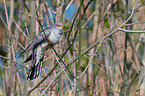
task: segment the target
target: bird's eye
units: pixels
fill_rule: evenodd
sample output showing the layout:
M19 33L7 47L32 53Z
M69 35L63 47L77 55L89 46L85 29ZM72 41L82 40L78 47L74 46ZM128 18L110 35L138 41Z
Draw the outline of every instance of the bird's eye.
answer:
M59 27L63 27L64 26L58 25L55 26Z
M57 25L57 27L60 27L60 25Z

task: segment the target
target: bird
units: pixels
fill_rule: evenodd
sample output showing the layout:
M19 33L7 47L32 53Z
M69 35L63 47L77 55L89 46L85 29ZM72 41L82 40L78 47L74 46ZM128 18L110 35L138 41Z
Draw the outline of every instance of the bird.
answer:
M54 45L58 44L62 35L62 31L64 26L62 23L55 23L55 24L49 27L47 27L43 30L33 39L31 44L21 53L19 57L23 56L25 54L29 51L32 50L32 54L23 62L25 63L31 60L32 62L32 63L29 68L27 72L27 80L31 80L36 79L39 75L43 61L45 51L48 49L52 48Z

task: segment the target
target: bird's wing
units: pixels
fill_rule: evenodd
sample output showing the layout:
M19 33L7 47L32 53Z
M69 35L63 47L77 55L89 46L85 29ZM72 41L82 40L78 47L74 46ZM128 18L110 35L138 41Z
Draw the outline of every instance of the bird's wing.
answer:
M25 63L31 60L32 60L32 54L23 62Z
M52 30L52 28L50 27L48 27L44 29L44 32L42 31L35 37L30 45L22 52L18 58L20 57L35 47L36 47L45 39L43 38L47 38L50 34ZM44 33L45 31L45 35Z
M27 76L28 74L27 78L28 80L32 80L39 76L40 70L42 65L44 54L43 49L41 45L38 45L36 49L35 47L33 50L32 57L32 63L28 71Z
M38 49L41 45L42 49L43 54L50 46L48 42L46 41L48 40L45 40L41 42L37 47ZM30 55L24 62L25 63L33 59L32 56L34 53ZM35 49L36 49L36 48L35 47ZM35 50L34 49L34 51L35 51Z

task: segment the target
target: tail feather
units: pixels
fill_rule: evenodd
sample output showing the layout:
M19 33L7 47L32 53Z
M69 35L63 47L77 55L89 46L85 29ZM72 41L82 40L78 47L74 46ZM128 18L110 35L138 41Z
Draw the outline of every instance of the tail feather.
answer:
M42 64L44 56L44 53L46 49L46 48L42 46L45 44L42 43L40 44L36 47L33 48L32 55L31 55L24 61L26 62L32 60L32 63L27 73L27 78L28 80L32 80L39 76L39 74Z
M27 80L32 80L38 77L41 70L42 62L43 62L43 58L41 58L37 64L32 64L32 65L29 69L27 73Z
M38 64L35 66L36 65L33 66L29 69L27 75L28 73L27 80L32 80L39 76L40 68L40 64Z

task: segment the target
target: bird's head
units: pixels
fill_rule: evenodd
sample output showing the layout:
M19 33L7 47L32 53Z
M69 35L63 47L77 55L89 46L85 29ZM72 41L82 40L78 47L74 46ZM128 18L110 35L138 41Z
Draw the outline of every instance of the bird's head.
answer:
M57 30L62 31L62 30L64 26L62 23L55 23L54 26Z

